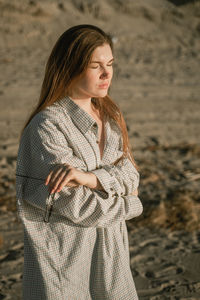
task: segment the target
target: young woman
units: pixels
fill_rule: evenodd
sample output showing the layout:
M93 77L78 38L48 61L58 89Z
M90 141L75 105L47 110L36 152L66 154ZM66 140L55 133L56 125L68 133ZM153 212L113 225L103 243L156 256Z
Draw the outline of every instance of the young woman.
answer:
M138 195L139 175L130 148L125 121L119 108L108 95L108 90L111 83L113 72L113 46L111 37L98 27L86 24L72 27L63 33L56 43L47 62L44 80L38 105L26 123L22 131L18 152L16 174L16 190L19 215L24 227L24 249L23 300L133 300L138 299L130 267L128 234L125 221L138 216L142 213L143 208Z

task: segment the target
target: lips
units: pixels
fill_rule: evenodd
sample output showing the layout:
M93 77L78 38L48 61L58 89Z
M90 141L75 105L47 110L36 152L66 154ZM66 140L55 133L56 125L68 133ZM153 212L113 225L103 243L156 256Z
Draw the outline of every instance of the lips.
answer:
M99 85L99 88L107 88L109 84L107 83Z

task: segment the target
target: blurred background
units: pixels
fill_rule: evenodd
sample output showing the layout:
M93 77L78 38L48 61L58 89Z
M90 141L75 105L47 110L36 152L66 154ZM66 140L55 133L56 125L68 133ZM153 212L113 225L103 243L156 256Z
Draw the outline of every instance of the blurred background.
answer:
M0 290L0 299L21 299L21 290L23 255L23 237L22 226L17 217L15 199L15 171L20 132L25 121L38 101L46 63L52 48L60 35L71 26L84 23L96 25L112 35L114 46L114 74L110 94L122 110L126 122L133 154L138 165L141 178L139 190L139 195L144 207L144 212L140 217L127 221L129 236L131 268L140 300L177 299L200 299L200 136L200 1L173 0L126 0L47 0L41 1L29 0L0 0L0 118L0 261L1 265Z

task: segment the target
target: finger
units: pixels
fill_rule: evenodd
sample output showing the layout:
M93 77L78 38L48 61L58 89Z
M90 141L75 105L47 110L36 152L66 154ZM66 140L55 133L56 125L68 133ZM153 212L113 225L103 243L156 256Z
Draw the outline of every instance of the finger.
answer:
M76 184L78 183L75 181L73 181L73 173L70 169L69 171L62 179L55 189L58 193L64 186L74 186L74 182Z
M66 169L66 166L64 170L63 168L59 174L59 178L57 175L57 178L55 180L54 182L53 180L51 193L55 193L53 192L57 191L58 185L59 187L61 183L65 180L66 180L66 178L70 170Z
M50 184L48 183L52 182L52 178L54 177L54 173L61 167L57 167L56 169L51 170L45 181L45 185Z
M63 167L64 166L60 166L56 168L53 172L50 182L50 188L53 189L51 188L55 187L57 181L60 181L65 174L66 170L66 166L64 170Z
M67 184L70 180L69 175L69 171L68 174L65 175L59 183L56 188L56 191L60 191L66 184L67 186Z
M47 177L45 181L45 185L48 185L50 180L53 173L53 170L52 170Z
M59 188L58 186L57 190L54 191L56 192L60 192L63 188L63 187L67 187L65 186L70 187L76 187L80 185L75 182L70 181L69 183L68 181L67 185L65 184L64 186Z
M63 188L63 187L67 186L68 187L76 187L80 185L80 184L75 181L72 180L68 182L69 183L62 185L64 186L58 186L57 190L56 191L56 192L60 192Z

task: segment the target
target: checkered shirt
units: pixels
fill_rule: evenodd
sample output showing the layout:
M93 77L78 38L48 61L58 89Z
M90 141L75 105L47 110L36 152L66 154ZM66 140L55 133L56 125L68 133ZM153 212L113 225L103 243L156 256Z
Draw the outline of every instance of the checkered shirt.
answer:
M138 216L142 213L143 207L139 197L130 194L139 186L139 174L129 159L125 158L116 165L112 163L123 154L121 133L114 120L106 118L105 123L105 145L102 159L97 141L98 133L98 126L95 120L69 97L65 97L35 115L24 131L19 144L16 172L16 192L18 213L24 229L24 257L23 280L23 300L134 300L138 298L130 266L129 245L126 221ZM95 174L105 190L92 189L82 185L75 187L64 187L59 193L49 194L48 187L44 183L48 174L55 166L66 163L78 169Z

